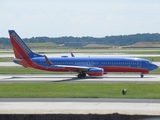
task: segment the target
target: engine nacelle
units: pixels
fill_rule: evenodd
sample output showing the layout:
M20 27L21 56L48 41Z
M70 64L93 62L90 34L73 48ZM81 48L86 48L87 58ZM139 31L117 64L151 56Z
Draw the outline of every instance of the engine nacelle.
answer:
M92 68L88 70L87 74L90 76L103 76L104 72L105 71L101 68Z

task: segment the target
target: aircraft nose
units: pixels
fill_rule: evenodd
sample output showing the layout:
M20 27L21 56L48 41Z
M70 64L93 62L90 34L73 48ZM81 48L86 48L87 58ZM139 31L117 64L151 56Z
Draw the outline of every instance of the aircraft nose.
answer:
M154 70L158 68L159 66L155 64L152 64L152 70Z

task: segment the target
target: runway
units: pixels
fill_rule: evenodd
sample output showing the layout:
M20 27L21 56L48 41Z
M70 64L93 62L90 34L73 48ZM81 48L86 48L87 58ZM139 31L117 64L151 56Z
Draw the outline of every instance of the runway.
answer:
M131 82L148 83L159 83L160 81L160 75L158 74L148 74L144 75L144 78L140 78L140 75L138 74L108 74L101 77L91 77L87 76L86 78L81 79L77 78L77 74L76 73L74 74L52 74L54 75L48 74L41 74L27 75L29 74L23 75L0 75L0 83L20 83L37 82L35 83L44 82L51 82L51 83L55 82L59 82L78 83L88 83L93 82L97 83L100 82L108 83L119 82Z

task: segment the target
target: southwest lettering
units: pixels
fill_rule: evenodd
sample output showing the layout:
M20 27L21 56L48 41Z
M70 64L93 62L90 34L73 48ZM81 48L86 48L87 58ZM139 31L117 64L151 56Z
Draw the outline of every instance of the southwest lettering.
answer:
M22 41L17 35L13 32L11 35L16 41L24 51L25 52L28 54L32 53L31 52Z

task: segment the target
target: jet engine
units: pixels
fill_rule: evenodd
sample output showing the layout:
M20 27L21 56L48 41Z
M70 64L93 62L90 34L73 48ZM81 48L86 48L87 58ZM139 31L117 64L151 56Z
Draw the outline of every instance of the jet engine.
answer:
M90 76L103 76L104 72L105 71L101 68L92 68L88 70L87 74Z

